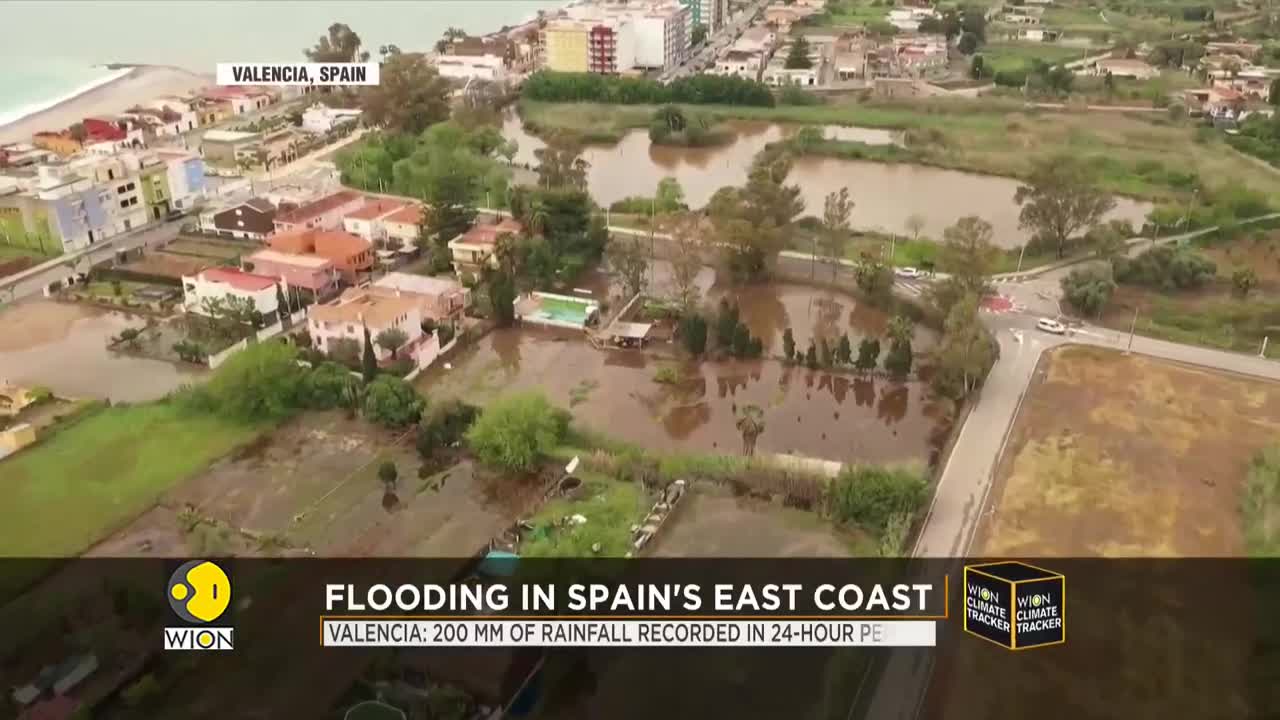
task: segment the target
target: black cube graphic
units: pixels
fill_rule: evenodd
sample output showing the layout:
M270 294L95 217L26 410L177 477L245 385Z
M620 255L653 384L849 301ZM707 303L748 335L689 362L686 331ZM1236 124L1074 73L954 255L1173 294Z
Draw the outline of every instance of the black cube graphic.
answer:
M1061 574L1016 561L966 566L964 572L964 631L1013 650L1020 650L1065 643L1065 578Z

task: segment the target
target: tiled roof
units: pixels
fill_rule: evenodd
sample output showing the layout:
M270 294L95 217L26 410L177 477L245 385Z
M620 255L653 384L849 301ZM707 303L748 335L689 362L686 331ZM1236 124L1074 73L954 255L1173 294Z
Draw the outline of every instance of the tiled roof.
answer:
M345 190L337 192L304 205L277 218L277 222L294 223L300 223L323 214L348 203L361 199L363 195L354 191Z
M403 201L382 198L370 199L360 208L353 212L347 214L345 218L362 220L378 218L403 208L407 204Z
M256 252L246 258L250 262L267 262L319 270L334 266L333 262L329 259L312 254L305 254L282 252L268 249Z
M506 233L517 235L523 231L523 226L518 222L507 217L495 225L475 225L465 233L454 240L458 242L475 245L486 245L495 243L498 235Z
M348 288L334 305L312 305L308 311L309 318L326 322L346 322L351 323L362 322L371 329L385 327L392 324L397 318L420 306L423 301L421 297L408 294L402 295L393 290L383 288L372 287L368 288Z
M338 262L371 248L371 243L353 234L341 231L315 230L300 230L280 233L267 238L271 249L286 253L305 254L312 253Z
M278 279L268 276L249 273L233 268L212 268L202 272L199 277L208 282L224 283L236 289L249 292L261 291L276 285Z

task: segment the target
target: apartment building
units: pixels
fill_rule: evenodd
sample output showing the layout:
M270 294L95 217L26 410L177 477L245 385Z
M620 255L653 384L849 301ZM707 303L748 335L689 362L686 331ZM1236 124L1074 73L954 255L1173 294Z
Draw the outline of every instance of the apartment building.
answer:
M545 57L544 64L547 69L562 72L589 72L589 35L592 24L575 20L559 19L549 22L543 31L543 41Z
M703 26L711 33L719 31L727 22L729 13L728 0L680 0L681 4L689 9L692 26Z
M635 67L636 49L635 24L628 18L609 18L595 25L589 30L588 57L588 72L603 74L617 74Z
M289 211L277 215L274 221L277 232L311 229L334 230L341 228L345 217L362 207L366 201L365 196L355 191L343 190L318 199Z
M573 6L564 10L564 17L550 21L544 30L545 64L548 69L570 72L597 72L606 73L625 72L633 68L668 69L682 63L688 58L693 26L692 15L689 8L676 2L626 3L605 2Z

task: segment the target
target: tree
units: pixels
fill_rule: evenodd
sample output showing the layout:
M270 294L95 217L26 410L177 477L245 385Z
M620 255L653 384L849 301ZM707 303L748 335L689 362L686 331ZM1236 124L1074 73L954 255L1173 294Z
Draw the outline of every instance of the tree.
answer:
M917 241L926 224L926 220L920 213L911 213L906 219L904 223L906 230L912 234L912 240Z
M414 423L419 419L424 403L422 398L410 384L401 378L385 374L376 378L366 386L364 394L364 415L370 421L391 428L405 427Z
M805 354L805 365L811 370L816 370L819 366L819 360L816 348L812 340L811 340Z
M942 395L959 399L968 395L987 374L995 361L996 349L995 341L979 320L977 295L969 295L953 307L945 320L943 338L936 354L937 368L933 378L933 387Z
M78 142L83 142L88 136L87 130L81 122L72 123L68 128L68 132L71 137Z
M363 330L363 338L361 362L361 372L364 382L369 383L376 377L378 370L378 364L373 344L368 327L364 325Z
M648 279L649 261L641 238L632 236L617 239L611 242L609 249L609 264L622 279L624 288L628 298L643 292L647 284Z
M401 329L394 327L389 327L379 332L375 339L376 344L389 352L393 360L396 359L398 350L408 342L408 335Z
M979 54L974 54L971 60L969 72L971 79L978 80L983 77L985 70L985 65L983 56Z
M685 313L681 318L678 330L681 342L685 348L691 355L698 356L705 352L708 332L707 322L701 315L695 312Z
M1268 101L1272 106L1280 105L1280 78L1273 79L1269 87L1268 97Z
M1098 226L1088 236L1095 257L1108 263L1126 252L1128 236L1116 221Z
M287 329L291 319L291 311L290 306L283 289L279 283L275 287L276 291L277 313L284 328Z
M701 45L705 40L708 34L708 29L704 24L699 23L694 26L691 36L691 45L696 46Z
M588 172L591 166L581 157L582 147L575 140L562 136L557 136L548 140L546 147L535 150L534 154L538 161L537 173L540 187L549 188L567 187L582 190L586 189Z
M1078 268L1073 270L1061 280L1064 300L1084 314L1098 317L1109 301L1116 286L1109 267L1096 267Z
M213 374L209 381L191 391L202 398L212 410L223 416L253 422L283 418L302 405L304 372L297 362L298 358L297 348L282 342L263 342L253 344L231 355Z
M687 314L697 301L700 293L697 283L697 278L702 268L701 246L697 232L697 219L679 223L671 232L671 246L672 285L676 304L682 314Z
M788 154L767 149L754 158L746 185L741 188L725 187L717 191L708 202L706 211L710 215L717 239L724 246L731 274L740 279L757 279L766 274L768 264L788 243L794 220L804 208L799 186L783 184L793 166Z
M474 224L477 213L473 197L474 184L477 178L459 166L452 169L436 169L424 178L424 198L429 206L422 213L419 229L420 246L423 239L433 243L437 249L444 249L449 241L463 233Z
M1072 156L1056 156L1035 162L1027 184L1019 187L1015 194L1015 200L1020 207L1020 228L1032 231L1035 236L1053 244L1060 259L1065 255L1068 241L1074 234L1092 227L1115 207L1115 199L1096 189L1094 175L1087 166Z
M388 56L380 69L379 84L361 87L360 104L363 114L363 120L367 125L382 126L389 132L419 135L431 125L449 119L451 85L421 53L399 53Z
M514 305L516 298L516 292L514 280L508 271L502 270L495 271L491 270L486 272L489 298L494 319L499 327L508 327L514 323L515 315Z
M838 364L843 365L847 365L851 363L853 359L852 347L847 333L842 333L835 352L835 359Z
M831 483L829 504L833 515L839 522L852 523L881 532L897 517L914 517L926 498L927 481L917 472L906 468L887 468L876 466L846 466Z
M783 336L783 350L784 358L789 362L795 360L796 347L793 333L791 328L787 327L784 331Z
M787 69L807 69L812 67L813 63L810 57L810 46L806 38L801 34L794 41L785 60L784 67Z
M321 36L313 47L303 51L310 62L318 63L343 63L366 62L369 58L369 53L361 50L361 39L350 27L342 23L334 23L329 26L325 36Z
M739 310L736 304L730 303L728 299L722 298L719 304L719 308L716 320L715 335L717 347L727 349L731 347L739 324Z
M866 372L874 369L878 363L881 350L879 340L873 337L865 337L860 341L858 349L858 355L854 363L856 369L863 372Z
M672 213L687 209L683 188L675 177L663 177L658 184L654 201L655 211L659 213Z
M764 411L758 406L753 404L747 404L741 408L735 421L736 426L742 435L743 443L743 452L745 456L753 456L758 439L765 429Z
M1240 297L1247 297L1251 291L1258 283L1258 278L1254 268L1238 268L1232 273L1231 280L1234 290Z
M831 367L833 364L833 354L831 346L826 337L819 337L818 342L818 354L819 364L823 367Z
M893 271L884 263L874 258L863 256L854 267L855 282L859 289L863 292L875 303L885 304L890 298L894 281Z
M910 372L913 361L912 347L910 342L893 341L888 352L885 356L884 363L885 370L892 376L896 378L905 378Z
M839 191L828 194L825 199L822 227L822 239L821 248L825 259L830 265L833 282L836 279L840 265L839 260L843 258L846 239L850 225L850 217L854 203L850 200L848 187L842 187Z
M976 216L961 217L954 225L943 230L944 241L939 250L938 259L939 267L958 281L966 292L980 294L985 287L988 276L993 272L1000 250L992 243L993 229L991 224Z
M559 444L567 429L569 418L567 413L552 406L543 395L536 393L516 393L498 399L486 407L467 433L466 438L472 450L482 462L514 472L528 472L534 470L541 458Z
M323 410L340 407L348 395L348 388L357 382L350 369L334 362L322 362L308 372L303 385L306 407Z
M895 315L890 320L888 324L886 333L892 342L907 343L911 342L914 336L914 326L910 318L903 315Z
M361 346L359 341L351 338L333 338L328 343L328 358L350 369L358 369L361 361Z
M377 474L384 487L384 491L388 493L394 492L398 478L398 469L394 461L386 460L379 465Z
M972 55L976 50L979 44L979 38L974 34L970 32L964 32L960 37L957 43L957 50L964 55Z

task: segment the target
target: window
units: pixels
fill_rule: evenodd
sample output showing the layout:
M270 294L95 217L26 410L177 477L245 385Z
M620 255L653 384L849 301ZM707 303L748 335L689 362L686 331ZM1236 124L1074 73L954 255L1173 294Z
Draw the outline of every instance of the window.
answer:
M121 208L127 208L128 206L128 201L126 200L121 200L119 204Z
M127 191L131 191L135 189L135 183L131 182L125 186Z

